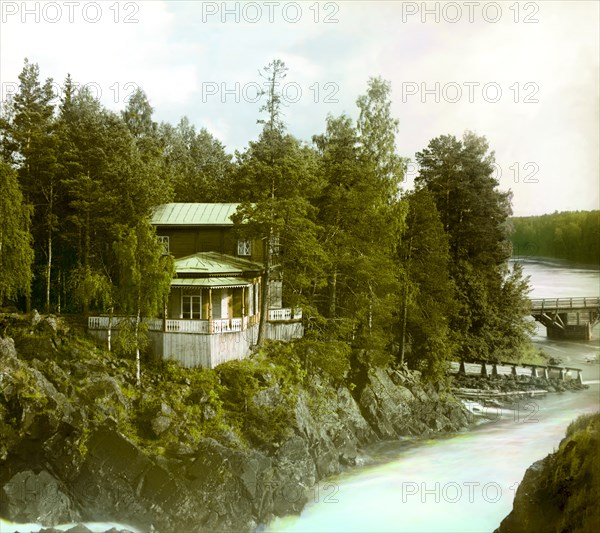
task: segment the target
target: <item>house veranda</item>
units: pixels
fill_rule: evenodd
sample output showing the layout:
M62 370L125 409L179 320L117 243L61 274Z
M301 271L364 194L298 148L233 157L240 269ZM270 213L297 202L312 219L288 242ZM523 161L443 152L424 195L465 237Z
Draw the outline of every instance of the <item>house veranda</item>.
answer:
M255 243L248 241L235 241L232 236L232 223L229 217L235 210L238 204L167 204L158 208L152 220L165 247L165 252L175 255L175 276L171 283L171 291L162 317L144 319L147 326L151 353L158 357L175 360L187 367L201 366L210 368L227 361L246 357L257 343L263 266L257 258L262 258ZM271 282L266 334L268 339L289 340L303 336L302 310L281 307L281 280ZM98 340L106 340L108 336L109 317L104 316L89 317L88 329ZM112 325L118 335L118 322L123 319L113 318Z

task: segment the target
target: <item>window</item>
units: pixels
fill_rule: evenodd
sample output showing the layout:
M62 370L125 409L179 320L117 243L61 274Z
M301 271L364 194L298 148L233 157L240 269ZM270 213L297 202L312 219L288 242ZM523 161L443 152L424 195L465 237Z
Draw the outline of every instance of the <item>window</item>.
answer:
M245 239L241 239L239 240L238 241L238 255L241 256L250 256L252 252L252 245L251 240Z
M201 295L182 295L182 318L187 319L201 319Z
M281 247L279 237L278 235L273 235L270 240L270 251L272 255L280 255L281 251Z
M158 242L162 244L164 248L163 254L167 256L170 252L169 247L169 237L167 236L157 236L158 240Z
M269 308L282 308L282 281L273 280L269 282Z

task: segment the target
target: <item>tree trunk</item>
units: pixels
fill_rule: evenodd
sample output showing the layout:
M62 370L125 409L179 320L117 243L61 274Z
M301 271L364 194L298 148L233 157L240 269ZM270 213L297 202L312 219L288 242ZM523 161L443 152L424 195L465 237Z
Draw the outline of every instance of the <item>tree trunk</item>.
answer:
M263 346L266 338L266 330L268 314L269 294L269 284L271 264L270 241L271 237L271 233L270 231L265 243L265 270L262 279L259 329L257 343L258 347Z
M140 308L138 307L135 326L135 334L136 356L136 384L139 388L141 384L141 363L140 359L139 338L139 326L140 322L141 314Z
M107 336L107 348L108 352L111 352L111 343L113 315L113 308L110 308L109 313L108 325Z
M330 283L330 297L329 314L330 318L336 318L336 311L337 313L336 307L337 301L336 303L337 295L337 268L334 268L333 274Z
M403 303L403 309L402 324L400 346L400 362L404 363L405 348L406 342L406 331L408 311L407 307L408 299L409 267L410 267L412 256L412 235L409 240L407 261L405 267Z
M60 314L61 312L61 287L62 289L61 280L61 271L59 268L58 272L57 281L57 313Z
M369 302L368 309L369 307L368 316L368 323L369 335L373 334L372 333L373 310L373 291L370 281L368 285L369 287Z
M46 313L50 313L50 294L51 284L52 262L52 231L53 230L49 229L48 234L48 258L46 270L46 304L45 302Z
M402 365L404 363L405 347L406 328L407 322L407 311L408 289L408 278L409 277L405 276L405 280L403 300L403 305L402 324L401 329L400 352L400 361Z

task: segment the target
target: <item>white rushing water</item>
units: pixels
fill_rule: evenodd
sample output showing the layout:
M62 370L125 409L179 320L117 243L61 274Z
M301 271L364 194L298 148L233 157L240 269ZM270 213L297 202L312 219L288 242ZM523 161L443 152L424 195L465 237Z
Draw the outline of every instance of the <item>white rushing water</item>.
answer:
M40 531L42 527L40 524L34 523L18 524L4 520L0 518L0 533L32 533ZM120 530L124 529L133 533L141 533L139 529L115 522L88 522L84 525L94 533L99 533L104 532L113 528ZM66 531L77 525L76 523L71 523L69 524L63 524L54 526L55 529Z
M580 414L600 409L599 365L585 362L588 357L598 355L600 328L595 326L593 341L559 341L546 339L544 327L538 326L533 342L551 355L560 356L564 364L584 369L583 378L590 386L589 390L549 395L543 399L523 400L515 412L503 411L489 414L490 422L472 431L441 439L420 441L408 446L404 443L386 443L368 450L376 464L358 469L328 480L310 492L311 500L301 515L276 520L266 528L273 532L382 531L407 532L492 532L511 510L515 491L527 468L557 448L569 423ZM595 296L599 294L599 271L571 266L563 262L527 260L523 262L525 273L531 277L531 298L582 296Z
M532 341L551 355L559 356L566 365L582 368L584 380L590 385L589 390L550 395L543 399L523 400L515 410L487 411L488 422L472 431L434 440L387 442L367 450L373 463L320 483L310 491L310 501L301 515L276 520L266 528L274 532L382 531L407 532L492 532L511 510L514 493L527 468L557 448L569 423L580 414L600 409L599 365L586 363L586 359L599 353L600 328L595 326L593 341L556 341L545 338L545 328L539 325ZM526 274L531 276L532 298L582 296L599 295L599 271L572 267L565 263L528 260L523 262ZM40 531L39 524L14 524L0 520L0 533ZM129 525L96 522L85 525L94 531L104 531L113 527L137 531ZM65 531L70 525L56 526Z

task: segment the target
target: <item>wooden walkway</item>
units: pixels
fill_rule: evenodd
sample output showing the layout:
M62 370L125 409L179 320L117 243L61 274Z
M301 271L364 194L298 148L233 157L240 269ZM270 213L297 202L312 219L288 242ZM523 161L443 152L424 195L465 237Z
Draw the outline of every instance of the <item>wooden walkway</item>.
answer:
M514 363L496 362L487 361L470 363L466 362L453 362L450 363L449 373L454 374L460 374L485 377L492 376L524 376L532 378L544 378L548 379L555 378L561 380L568 380L572 379L582 383L582 369L570 367L563 367L552 365L518 364Z

